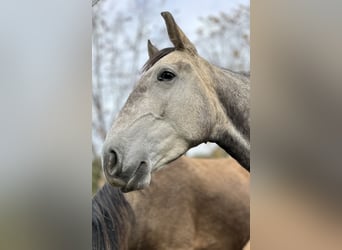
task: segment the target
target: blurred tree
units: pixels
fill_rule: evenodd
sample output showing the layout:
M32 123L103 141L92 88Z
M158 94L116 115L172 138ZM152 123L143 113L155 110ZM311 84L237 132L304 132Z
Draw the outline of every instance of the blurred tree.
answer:
M198 48L201 55L212 63L222 67L228 68L237 71L250 71L250 10L249 6L241 5L231 13L226 13L222 12L217 15L210 15L204 18L200 18L202 25L197 30L198 37L196 41L197 48Z
M92 162L92 193L94 194L98 189L100 184L99 183L102 178L102 172L101 163L101 159L99 157L95 157Z
M92 6L96 5L99 1L100 0L92 0Z

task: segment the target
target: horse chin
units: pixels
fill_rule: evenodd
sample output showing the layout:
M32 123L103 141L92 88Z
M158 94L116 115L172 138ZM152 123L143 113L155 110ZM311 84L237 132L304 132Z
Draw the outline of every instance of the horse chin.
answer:
M121 187L121 191L125 193L137 190L140 190L145 188L149 186L151 181L151 173L146 173L144 176L138 175L133 176L129 181L124 187Z
M106 177L108 176L105 177L107 181L111 186L116 187L121 187L127 184L122 180L114 177Z

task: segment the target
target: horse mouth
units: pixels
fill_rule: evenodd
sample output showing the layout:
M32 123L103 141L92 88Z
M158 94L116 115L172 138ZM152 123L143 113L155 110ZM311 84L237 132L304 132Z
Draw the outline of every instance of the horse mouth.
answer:
M110 184L115 187L121 187L125 185L127 185L125 184L127 183L122 180L118 178L113 177L109 177L111 178L106 177L107 180L109 184Z
M150 168L148 164L145 162L141 162L138 168L133 172L132 176L128 182L127 183L127 184L121 187L121 191L125 193L136 190L139 190L144 188L150 184L151 178Z

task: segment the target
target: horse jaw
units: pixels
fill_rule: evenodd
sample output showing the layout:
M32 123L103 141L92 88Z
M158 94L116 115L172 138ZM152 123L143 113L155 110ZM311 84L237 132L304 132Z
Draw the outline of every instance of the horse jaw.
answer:
M115 123L111 131L107 136L104 147L104 154L112 150L116 152L117 157L116 164L111 172L107 169L104 162L105 176L108 182L112 185L121 187L124 192L142 189L148 186L151 181L151 173L162 168L168 163L176 159L185 153L189 147L189 143L182 138L178 133L177 129L169 123L165 122L163 118L151 112L149 112L127 122L124 118L125 124L119 123Z

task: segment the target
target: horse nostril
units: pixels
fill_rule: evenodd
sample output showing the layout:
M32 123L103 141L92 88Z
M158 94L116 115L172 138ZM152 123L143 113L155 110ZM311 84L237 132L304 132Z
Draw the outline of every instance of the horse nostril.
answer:
M115 164L116 166L117 160L117 155L115 151L111 149L109 153L110 153L110 158L112 161L114 166Z
M139 169L141 167L145 167L147 165L146 161L142 161L141 163L140 161Z
M117 162L118 161L117 154L113 149L110 149L108 153L108 156L107 169L110 175L114 175L115 173Z

